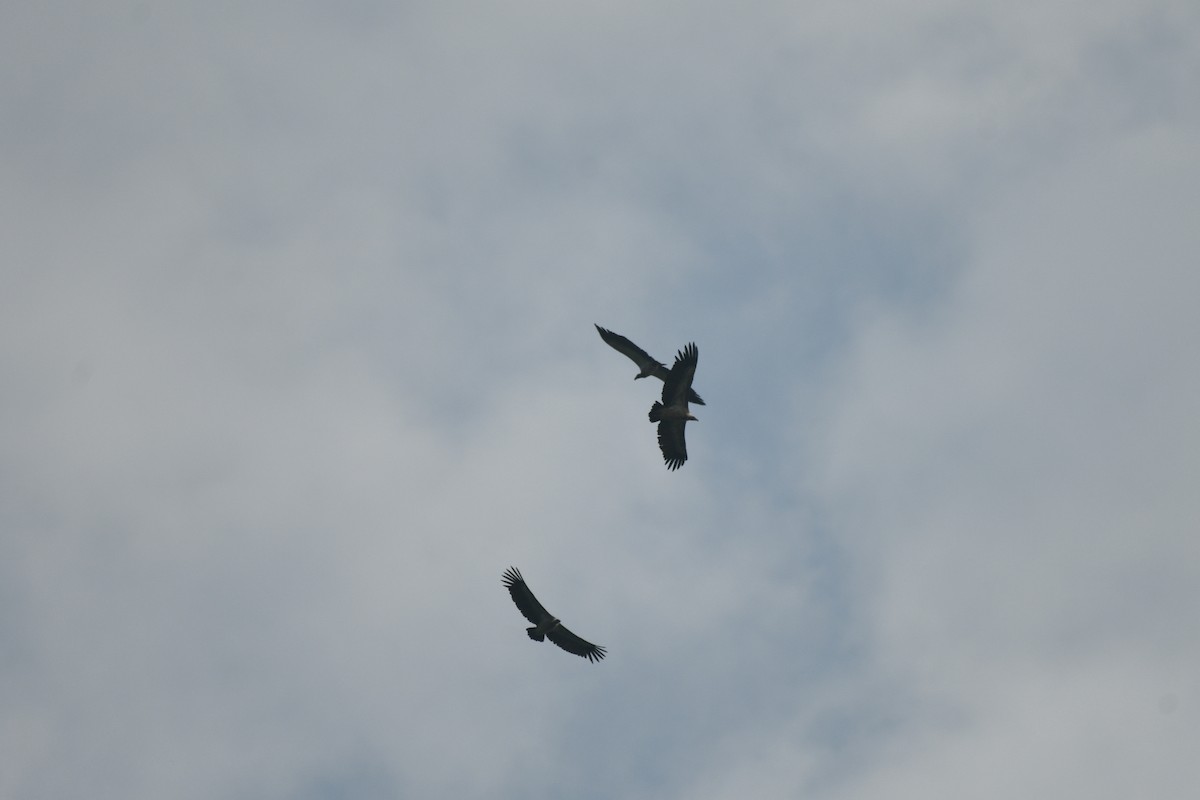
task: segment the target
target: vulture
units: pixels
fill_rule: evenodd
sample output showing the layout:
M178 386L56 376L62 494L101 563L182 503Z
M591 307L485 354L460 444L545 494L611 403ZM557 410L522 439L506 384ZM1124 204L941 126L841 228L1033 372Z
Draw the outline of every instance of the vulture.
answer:
M686 421L698 419L690 413L688 406L690 387L698 361L698 350L693 342L678 353L673 366L664 382L662 402L655 402L649 411L649 421L658 423L658 441L668 470L676 470L687 461L685 435Z
M570 631L541 605L526 584L519 570L510 566L503 574L503 584L508 590L515 604L525 618L535 625L526 629L529 637L539 642L547 638L563 650L595 662L602 660L606 654L606 648L587 642Z
M652 375L666 382L671 371L663 363L659 362L627 338L599 326L595 325L602 339L613 348L628 357L638 366L640 371L634 378L638 379L648 377ZM699 395L689 387L687 394L688 402L697 405L706 405Z

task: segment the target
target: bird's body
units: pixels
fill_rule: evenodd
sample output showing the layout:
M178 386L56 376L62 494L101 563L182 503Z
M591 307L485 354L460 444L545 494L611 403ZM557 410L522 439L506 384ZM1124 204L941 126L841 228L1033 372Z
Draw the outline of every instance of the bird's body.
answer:
M527 634L532 640L539 641L544 641L547 632L554 630L561 626L561 621L556 618L552 618L536 626L527 629Z
M653 376L665 382L669 379L671 371L666 365L658 361L627 338L596 325L595 326L602 339L614 349L630 358L639 368L638 374L634 376L634 380ZM698 405L705 405L704 401L700 397L689 385L687 402Z
M649 412L649 421L658 423L658 441L666 466L671 470L677 470L687 459L685 428L687 422L697 420L688 407L692 381L698 362L698 350L693 342L679 352L667 378L664 382L662 401L654 403Z
M592 644L575 635L541 605L525 583L520 571L510 566L503 574L503 583L521 613L533 626L526 629L529 638L540 642L548 638L560 648L594 662L601 660L606 656L606 648Z

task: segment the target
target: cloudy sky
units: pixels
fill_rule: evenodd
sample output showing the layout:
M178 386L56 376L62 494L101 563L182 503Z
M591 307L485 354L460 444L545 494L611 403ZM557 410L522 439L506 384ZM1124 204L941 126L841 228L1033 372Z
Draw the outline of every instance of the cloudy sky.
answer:
M6 3L0 19L0 796L17 800L449 798L817 799L1191 798L1200 779L1200 271L1200 10L1189 0L758 2L431 2L89 3ZM674 474L664 469L646 413L659 388L597 338L594 322L629 336L663 361L695 340L703 405L688 430L690 461ZM578 633L610 649L600 665L530 641L499 579L509 564Z

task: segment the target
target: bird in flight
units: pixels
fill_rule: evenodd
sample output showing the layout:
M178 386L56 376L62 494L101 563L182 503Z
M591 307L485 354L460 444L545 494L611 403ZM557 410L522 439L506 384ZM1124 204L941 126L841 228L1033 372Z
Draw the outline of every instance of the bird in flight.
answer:
M526 584L519 570L510 566L503 574L503 584L508 590L515 604L522 614L533 626L526 629L529 638L540 642L547 638L563 650L595 662L602 660L606 654L606 648L587 642L570 631L541 605Z
M662 401L653 403L649 413L649 421L658 423L658 441L668 470L676 470L687 461L685 430L686 422L698 420L691 414L688 406L692 380L698 363L698 349L693 342L679 352L663 386Z
M602 339L613 348L631 359L639 368L639 373L633 377L637 379L653 376L666 382L671 371L665 364L659 362L627 338L596 325L595 326ZM700 405L706 405L698 394L689 387L687 399L689 403Z

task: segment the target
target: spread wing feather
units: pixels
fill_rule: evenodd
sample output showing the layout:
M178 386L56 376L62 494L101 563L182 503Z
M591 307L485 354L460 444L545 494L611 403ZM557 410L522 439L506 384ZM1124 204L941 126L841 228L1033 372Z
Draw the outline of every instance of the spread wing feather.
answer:
M553 618L536 598L525 583L520 571L510 566L503 574L503 583L508 590L515 604L525 618L535 625L540 625Z
M606 648L592 644L582 639L560 624L560 625L546 634L549 639L563 650L586 658L592 662L598 662L606 656Z
M685 407L688 401L691 385L698 363L698 349L694 343L690 343L683 350L679 351L668 376L664 382L662 400L664 406L672 406Z
M669 470L675 471L687 461L686 443L684 434L686 421L680 420L664 420L659 423L657 435L659 444L665 463Z
M648 363L657 364L666 372L666 368L642 349L625 337L594 324L603 340L617 351L625 355L641 368L645 367Z

